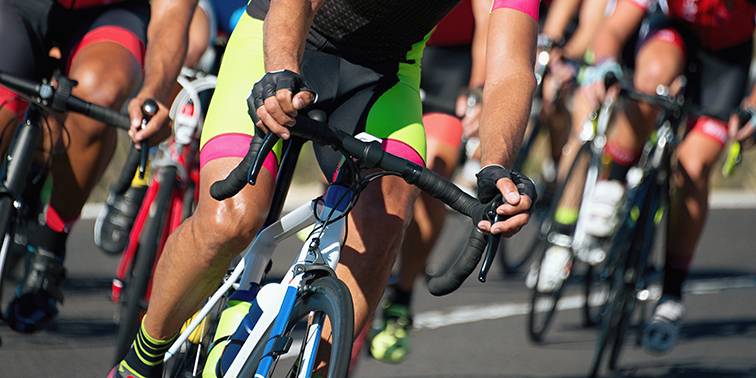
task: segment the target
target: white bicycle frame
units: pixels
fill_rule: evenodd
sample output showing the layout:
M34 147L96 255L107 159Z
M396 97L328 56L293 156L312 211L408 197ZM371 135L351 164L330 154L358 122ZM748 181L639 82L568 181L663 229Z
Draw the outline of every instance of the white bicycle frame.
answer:
M176 339L163 360L168 361L228 290L234 286L239 277L239 288L247 289L261 283L265 268L279 242L315 223L315 228L304 244L296 260L281 281L273 297L258 303L263 312L224 376L226 378L245 376L266 377L273 362L273 357L265 356L258 367L246 363L254 349L270 326L277 320L272 335L281 334L280 328L285 327L306 270L300 267L315 264L319 254L327 266L334 271L338 263L345 234L345 217L333 222L316 221L315 213L319 213L319 218L335 219L343 214L343 207L349 202L349 198L342 200L338 197L346 189L340 186L332 185L329 190L337 190L324 196L333 200L320 201L314 200L299 207L259 232L252 244L248 247L243 257L226 281L207 302L182 334ZM299 377L306 377L312 369L315 359L317 344L309 343L305 355L304 366L300 366ZM319 340L323 319L314 319L307 338L311 340ZM320 238L316 253L312 252L310 247L314 238ZM269 340L266 352L274 345ZM256 367L258 372L252 372Z

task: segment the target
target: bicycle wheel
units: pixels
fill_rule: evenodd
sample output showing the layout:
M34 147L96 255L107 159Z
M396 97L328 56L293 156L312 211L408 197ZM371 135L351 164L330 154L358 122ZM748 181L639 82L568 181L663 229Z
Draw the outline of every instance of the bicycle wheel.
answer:
M19 217L18 209L13 204L24 191L28 174L31 169L36 146L41 137L40 119L41 115L38 107L31 107L27 113L27 119L18 126L10 146L8 154L4 159L0 172L3 190L0 194L0 236L2 245L0 251L0 297L5 274L11 267L6 265L9 260L15 229L15 225Z
M589 264L584 278L584 290L585 302L583 308L583 325L586 327L593 327L599 325L601 320L601 315L606 304L610 288L610 277L606 270L607 268L605 262L598 265L593 265Z
M535 342L542 342L544 334L551 322L556 311L556 306L561 295L562 291L564 285L560 285L553 290L543 291L539 291L539 282L542 278L539 273L535 285L532 290L531 301L531 307L528 316L528 334L531 340ZM545 249L548 244L545 240L540 243L538 248L541 252L542 257L541 262L545 257Z
M626 297L624 293L624 284L613 285L601 318L601 323L599 331L599 335L592 359L589 377L592 378L597 377L604 354L608 345L613 344L613 349L612 353L615 357L615 349L618 353L617 345L622 342L621 337L618 337L618 330L624 322L623 319L626 313ZM620 283L622 278L615 278L615 283Z
M600 166L596 155L589 144L584 144L579 149L576 157L571 164L567 177L557 188L547 210L542 210L543 221L540 225L540 234L538 238L541 244L533 250L541 254L541 261L538 266L544 266L543 261L546 257L545 251L552 245L557 245L571 250L572 235L562 235L559 231L552 229L556 222L557 210L564 202L577 206L584 193L585 187L591 187ZM529 335L532 341L537 342L542 341L544 333L552 320L564 285L569 277L564 278L558 287L544 292L539 290L542 277L539 270L535 284L532 289L531 304L528 321ZM594 173L589 175L578 175L579 171L585 174L586 170ZM575 180L586 182L584 184L576 184ZM575 258L571 258L574 264Z
M166 167L159 176L160 187L154 201L150 204L145 205L153 206L150 211L152 215L146 223L137 246L136 255L133 265L132 273L126 283L126 295L121 297L121 315L116 338L116 352L114 358L114 364L119 363L125 356L129 350L139 328L142 316L147 308L147 302L145 298L149 287L157 254L162 242L165 223L166 218L170 212L171 198L176 181L176 167Z
M280 348L275 348L270 354L275 359L266 377L289 377L299 373L299 367L307 363L303 360L308 356L305 352L310 345L319 349L308 355L317 356L323 353L330 353L327 378L343 378L347 376L351 357L351 352L354 335L354 316L351 295L346 285L335 277L325 276L314 280L311 284L304 286L295 302L284 333L279 339L284 341L275 345L284 345ZM319 338L308 337L308 328L301 329L303 324L309 325L307 321L322 316L326 317L331 325L332 331L328 340L331 346L329 352L326 344ZM253 377L263 355L266 343L270 336L270 328L254 350L242 371L241 377ZM324 375L322 371L312 370L306 376Z

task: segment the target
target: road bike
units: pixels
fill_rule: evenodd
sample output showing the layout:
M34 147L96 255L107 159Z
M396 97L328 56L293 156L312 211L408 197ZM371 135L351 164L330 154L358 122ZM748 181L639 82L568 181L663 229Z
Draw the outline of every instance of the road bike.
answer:
M150 159L150 176L145 196L128 237L128 241L121 256L112 285L111 301L119 305L114 316L118 325L114 362L120 362L129 350L149 301L154 268L169 234L192 213L198 196L199 180L199 133L203 124L205 107L217 81L216 76L184 67L177 80L182 88L172 103L169 114L173 122L173 136L156 147ZM111 193L123 195L131 185L141 157L133 145L121 174L111 188Z
M327 319L332 330L327 340L331 343L327 377L345 377L349 366L354 330L351 295L346 285L334 275L345 234L346 216L359 197L361 191L368 183L386 175L396 175L441 200L452 208L475 219L492 219L500 199L484 205L431 170L385 152L376 138L364 132L354 137L324 123L324 115L311 112L312 118L298 116L296 125L289 130L293 137L284 142L283 157L278 175L270 212L264 226L232 272L173 344L165 358L167 363L183 348L192 333L224 298L231 299L245 297L251 304L241 326L220 332L224 319L222 315L204 366L203 377L270 377L273 370L301 377L313 376L318 350L324 348L321 334ZM324 195L280 217L284 201L301 147L308 139L319 145L329 146L345 155L346 162ZM476 267L485 249L488 253L480 273L484 278L490 268L498 238L492 237L492 244L476 228L470 235L470 243L460 260L446 274L430 279L429 288L435 295L443 295L454 291ZM254 184L265 158L279 138L270 132L262 139L257 132L249 154L226 180L214 184L209 191L218 200L232 196L248 183ZM297 258L280 283L264 283L264 276L276 244L293 235L315 223ZM360 176L361 169L382 168L383 172ZM295 331L302 320L306 323L304 335ZM284 364L283 359L290 354L296 356L293 362Z
M654 289L662 274L661 265L653 252L657 230L662 224L667 208L675 149L682 138L679 129L687 116L702 116L707 115L687 102L684 96L685 81L683 76L683 84L678 94L671 94L667 86L657 86L656 95L643 94L634 90L631 83L623 81L621 93L629 98L649 103L660 109L655 132L644 145L639 162L626 175L626 192L619 211L619 223L611 237L605 263L593 278L607 281L610 288L605 304L602 309L599 333L589 372L589 377L596 377L599 373L605 351L609 351L608 369L615 370L628 333L631 329L642 330L645 322L645 305L647 301L658 299L661 290ZM642 310L636 324L632 321L639 303ZM640 333L635 344L640 345Z
M598 322L598 312L594 309L600 306L606 289L601 282L592 279L596 265L601 264L605 259L603 240L594 238L586 234L580 214L585 214L589 206L595 184L599 180L604 165L602 159L607 138L606 134L616 102L609 96L599 109L588 117L579 135L580 141L566 177L554 192L551 203L545 212L534 249L541 261L532 268L528 278L532 285L531 294L531 305L528 316L528 335L533 342L541 342L548 327L553 320L564 286L568 281L573 270L576 259L587 263L587 271L584 278L586 300L584 304L584 325L589 326ZM545 277L540 271L548 257L549 251L553 246L568 253L569 257L565 263L564 275L554 281L554 277ZM578 212L577 223L573 232L568 235L554 228L557 211L562 207L575 207Z
M71 90L78 83L61 75L54 75L56 86L49 81L35 82L9 74L0 72L0 84L21 95L30 104L23 119L16 129L8 151L4 158L0 172L0 234L3 238L0 253L0 286L4 280L8 269L14 243L18 241L18 233L23 233L22 227L39 224L35 218L41 211L40 196L40 185L44 182L53 153L59 151L45 151L48 156L41 169L32 173L36 154L39 150L45 130L49 130L50 126L47 116L56 117L60 124L64 125L56 114L60 112L74 112L83 114L112 126L127 130L131 127L128 115L88 102L71 95ZM59 292L54 294L60 301L63 294ZM62 278L65 272L57 272ZM51 140L50 145L56 144ZM50 280L45 276L44 281Z

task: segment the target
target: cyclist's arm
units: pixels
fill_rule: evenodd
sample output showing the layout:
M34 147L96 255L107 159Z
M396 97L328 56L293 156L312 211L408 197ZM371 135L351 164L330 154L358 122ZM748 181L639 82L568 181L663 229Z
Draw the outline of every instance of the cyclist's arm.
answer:
M549 6L549 10L545 19L542 34L547 36L554 41L561 41L564 37L564 33L572 18L578 11L583 0L554 0Z
M519 150L528 120L533 96L536 85L533 73L538 27L535 15L511 8L499 8L493 10L490 16L487 47L485 87L480 129L481 151L481 162L483 166L495 164L511 168ZM499 208L499 212L508 215L523 214L504 222L497 223L493 228L494 233L512 233L528 221L527 213L531 204L529 199L522 200L511 180L501 179L495 183L509 204ZM483 230L490 230L486 221L479 225Z
M167 101L183 62L186 53L188 41L188 28L197 4L197 0L151 0L151 17L148 26L143 85L136 97L129 102L128 108L132 123L129 134L138 146L140 142L150 136L154 136L151 140L155 143L170 135ZM139 130L142 120L141 105L145 99L155 99L159 105L159 111L152 118L143 130Z
M637 29L646 13L646 9L641 5L632 0L618 0L614 12L602 22L595 34L595 37L592 45L596 62L600 62L606 59L614 59L618 61L624 46L631 36ZM639 0L640 4L645 2L643 0Z
M737 142L743 142L754 137L755 132L756 120L751 120L745 125L741 125L739 115L733 114L730 118L728 127L730 136L730 138ZM742 101L740 107L742 109L756 109L756 85L753 87L749 96ZM744 147L750 147L753 143L747 143Z
M595 35L597 30L605 16L605 11L607 0L584 0L581 4L580 9L579 22L576 30L564 47L563 52L564 57L578 60L583 59L588 48Z
M266 73L285 70L300 74L299 65L303 55L306 38L312 24L315 14L325 0L272 0L264 23L264 48ZM293 117L297 115L297 111L315 100L315 96L312 92L302 91L293 96L291 91L285 90L279 90L275 96L265 99L264 106L257 108L257 113L261 120L257 125L262 128L272 131L284 139L289 137L288 129L284 125L293 126L295 122Z
M606 67L613 66L618 67L617 63L620 59L621 52L625 44L637 29L646 13L646 7L647 0L619 0L612 14L603 21L596 33L592 46L595 57L595 64L599 69L595 72L604 72ZM606 89L602 79L592 75L592 79L581 88L580 95L588 106L595 109L602 103L606 95Z
M485 80L485 67L486 45L489 22L489 15L491 4L491 0L473 0L471 3L474 20L474 27L471 48L471 56L472 64L468 86L471 91L483 87ZM476 104L472 109L469 109L468 94L461 94L457 99L455 107L455 111L457 116L462 118L462 122L465 137L477 136L480 113L480 104Z

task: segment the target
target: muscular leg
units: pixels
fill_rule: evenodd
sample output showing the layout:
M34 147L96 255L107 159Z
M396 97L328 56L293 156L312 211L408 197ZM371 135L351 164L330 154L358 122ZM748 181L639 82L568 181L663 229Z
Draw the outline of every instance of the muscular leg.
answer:
M243 251L263 224L269 208L274 179L266 169L262 171L255 186L247 186L236 196L221 202L214 200L209 193L209 187L217 180L224 179L239 162L239 158L223 158L208 162L203 168L200 183L200 196L195 212L170 235L156 269L152 297L144 323L146 332L156 339L165 340L176 334L185 320L189 318L215 290L234 257Z
M640 92L654 94L658 85L662 84L668 86L672 84L673 80L683 73L685 62L684 52L675 44L656 39L652 39L643 45L636 58L636 68L634 78L634 87ZM625 110L618 115L614 134L612 138L617 146L627 151L640 151L644 142L653 129L655 117L658 111L655 107L645 103L639 103L635 101L628 101Z
M407 225L412 217L413 204L418 194L418 189L393 176L383 178L367 187L349 218L349 231L346 248L342 251L340 263L337 269L337 275L348 285L353 298L355 313L355 335L359 334L373 313L382 296L398 251L401 245Z
M65 134L59 139L56 149L68 146L66 154L54 155L52 169L54 184L50 203L62 217L77 218L91 191L101 177L111 158L115 147L117 136L115 128L79 114L69 114L65 121L70 139ZM85 100L112 109L119 109L130 95L135 91L142 75L140 66L134 55L121 45L111 42L98 42L85 47L75 56L68 75L79 83L73 90L72 94Z
M414 214L405 236L400 257L400 271L396 286L402 291L411 291L418 276L423 272L428 257L443 227L447 211L444 204L425 193L421 193L414 207ZM449 179L454 171L459 153L458 149L448 144L432 138L427 139L427 167L444 177Z
M705 223L708 212L709 179L712 168L723 148L716 142L701 133L692 131L683 141L678 149L678 165L673 177L677 189L670 202L669 211L665 264L668 268L687 272ZM665 281L665 289L669 290L668 285Z

